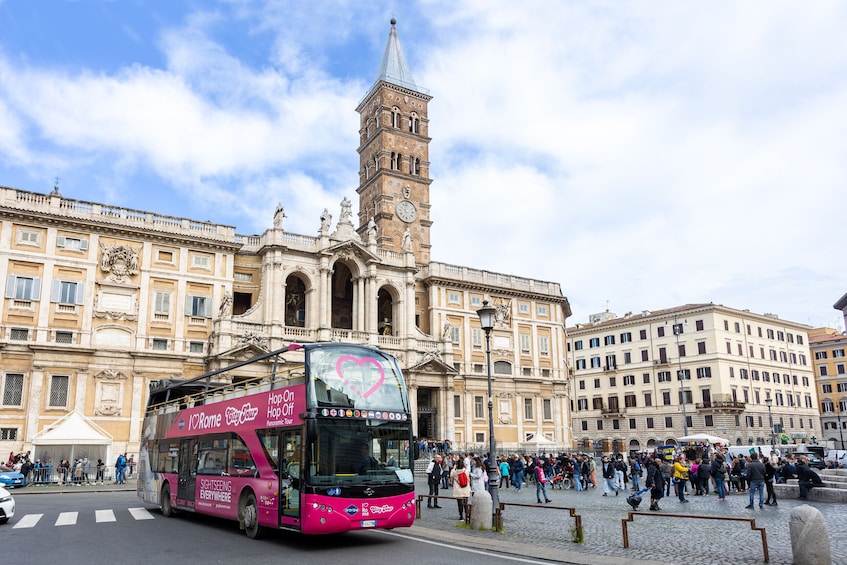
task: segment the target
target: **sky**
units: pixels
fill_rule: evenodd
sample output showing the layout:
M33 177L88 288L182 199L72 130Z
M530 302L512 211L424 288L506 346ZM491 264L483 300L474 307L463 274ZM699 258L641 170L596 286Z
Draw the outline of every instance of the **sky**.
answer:
M342 1L329 2L226 0L0 0L0 185L41 193L52 191L56 177L63 197L236 226L239 235L259 234L270 227L277 202L284 206L286 231L316 236L324 207L337 218L344 196L358 205L358 103L374 83L393 17L414 80L434 97L429 106L432 260L561 284L573 311L567 325L588 321L589 314L610 310L618 315L708 301L805 324L843 329L843 318L832 306L847 290L845 239L847 200L847 3L840 1L637 2L464 0Z

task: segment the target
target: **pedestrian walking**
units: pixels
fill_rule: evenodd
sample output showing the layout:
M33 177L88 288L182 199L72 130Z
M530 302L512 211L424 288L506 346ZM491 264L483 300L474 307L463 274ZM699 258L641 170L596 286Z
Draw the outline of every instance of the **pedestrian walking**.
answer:
M429 463L426 471L428 480L429 492L429 497L427 500L427 508L442 508L438 504L439 487L442 473L442 457L437 453Z
M661 462L656 458L652 458L648 464L647 475L645 480L646 486L650 488L651 503L649 509L652 511L660 511L659 502L663 497L665 488L665 483L661 468Z
M453 495L457 500L459 516L460 520L465 519L465 511L467 507L469 498L471 494L471 481L469 473L462 458L458 458L453 468L450 472L449 481L452 486L453 491Z
M544 498L544 502L547 503L553 502L547 497L546 486L548 481L544 469L542 460L538 459L534 468L535 474L537 503L542 503L542 493Z
M677 456L673 465L673 476L676 486L678 498L680 503L686 503L690 502L685 498L685 487L689 477L689 467L683 456Z
M615 473L614 464L607 456L603 456L601 463L602 470L602 474L604 481L604 489L603 496L607 496L610 492L614 491L616 496L618 495L618 487L615 480Z
M764 505L778 506L775 494L774 483L776 473L776 469L771 458L767 458L765 462L765 484L767 492L767 497Z
M766 471L765 466L758 458L758 453L754 452L750 455L750 461L746 466L747 474L747 478L749 485L749 502L746 508L750 509L754 508L755 494L758 490L758 503L760 510L763 506L763 495Z
M711 465L710 474L714 480L717 493L717 501L725 501L726 495L726 486L725 482L727 471L726 465L723 457L721 454L717 454Z

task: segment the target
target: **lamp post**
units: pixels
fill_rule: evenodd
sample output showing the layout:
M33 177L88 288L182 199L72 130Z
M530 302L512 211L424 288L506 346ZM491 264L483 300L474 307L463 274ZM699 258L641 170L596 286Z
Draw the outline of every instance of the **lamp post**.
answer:
M769 392L767 393L764 403L767 407L768 411L768 415L770 430L771 450L772 454L775 450L775 444L774 429L771 409L773 402Z
M483 300L483 307L476 311L480 320L481 328L485 333L487 370L488 404L489 434L489 448L488 465L489 489L492 499L492 512L495 513L499 506L499 475L495 452L495 446L493 408L492 381L490 340L490 334L495 325L496 317L496 308L490 305L488 300Z
M680 382L681 401L683 421L684 437L688 437L688 430L686 410L686 402L684 380L684 375L682 367L682 362L680 352L680 345L679 336L682 332L682 328L683 324L678 322L678 317L674 314L673 325L673 332L676 337L678 362L678 378Z

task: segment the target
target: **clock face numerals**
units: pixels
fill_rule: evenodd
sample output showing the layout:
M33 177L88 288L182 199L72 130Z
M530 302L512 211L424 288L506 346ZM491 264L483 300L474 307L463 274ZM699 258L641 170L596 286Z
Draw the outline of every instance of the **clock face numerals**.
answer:
M413 203L407 200L402 200L396 204L396 211L397 215L403 222L410 223L416 220L417 212Z

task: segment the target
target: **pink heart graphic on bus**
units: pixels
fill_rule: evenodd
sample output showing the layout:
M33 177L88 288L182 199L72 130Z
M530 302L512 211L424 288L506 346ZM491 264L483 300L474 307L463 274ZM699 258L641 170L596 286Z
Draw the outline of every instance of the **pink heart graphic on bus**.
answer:
M384 384L385 378L384 370L381 364L372 358L364 358L360 359L351 355L343 355L338 360L336 364L336 372L343 383L351 387L356 394L367 399L370 396L380 388ZM363 393L361 390L357 390L355 385L348 380L343 373L342 364L346 362L350 362L354 363L361 368L367 363L375 364L379 371L379 377L375 384Z

